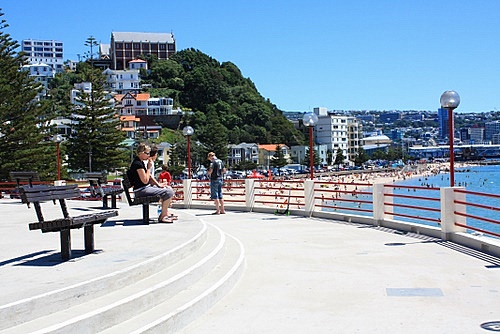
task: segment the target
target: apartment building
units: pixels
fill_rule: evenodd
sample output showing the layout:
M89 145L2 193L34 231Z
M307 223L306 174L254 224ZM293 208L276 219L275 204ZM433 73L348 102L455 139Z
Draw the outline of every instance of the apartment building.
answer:
M228 166L233 166L245 161L249 161L258 164L259 162L259 146L255 143L241 143L236 145L229 145L228 150L228 156L227 158Z
M159 59L167 59L173 55L176 51L176 45L174 37L172 33L152 33L130 32L113 32L111 35L111 42L109 48L109 56L111 60L111 68L115 70L123 70L127 68L129 63L142 55L154 55Z
M315 138L316 143L320 145L326 145L327 149L333 154L333 161L335 158L336 153L340 147L347 161L353 161L360 146L362 146L361 140L362 126L355 117L336 115L325 108L319 107L312 110L318 117L318 122L314 128Z
M22 51L26 53L27 59L30 64L44 64L48 65L54 69L56 73L63 72L64 68L63 49L63 42L59 41L51 40L42 40L26 39L22 41Z

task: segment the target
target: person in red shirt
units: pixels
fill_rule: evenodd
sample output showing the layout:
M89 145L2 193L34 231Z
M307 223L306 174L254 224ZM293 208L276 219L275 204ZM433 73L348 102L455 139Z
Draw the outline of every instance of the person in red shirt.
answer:
M168 170L168 165L164 164L162 166L162 171L159 175L159 178L160 184L165 184L169 186L171 185L172 178L171 175Z

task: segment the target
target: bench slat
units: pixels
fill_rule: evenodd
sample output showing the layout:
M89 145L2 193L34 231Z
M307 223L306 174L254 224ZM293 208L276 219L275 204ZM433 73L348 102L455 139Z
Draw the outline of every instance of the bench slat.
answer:
M83 227L88 224L95 224L103 222L109 218L113 217L118 216L118 212L115 210L109 211L92 214L87 214L74 217L57 219L49 221L30 223L29 226L29 230L42 230L43 233L47 232L51 232L58 231L64 228L74 229Z
M76 198L80 196L80 192L76 184L73 185L59 186L56 187L48 185L39 185L31 187L24 186L20 187L21 198L23 203L42 202L61 199Z

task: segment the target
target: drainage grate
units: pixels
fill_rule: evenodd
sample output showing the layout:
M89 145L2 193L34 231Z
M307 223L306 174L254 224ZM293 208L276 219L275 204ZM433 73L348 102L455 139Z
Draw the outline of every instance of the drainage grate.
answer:
M481 324L481 328L491 331L500 332L500 321L494 321L492 322L488 322Z

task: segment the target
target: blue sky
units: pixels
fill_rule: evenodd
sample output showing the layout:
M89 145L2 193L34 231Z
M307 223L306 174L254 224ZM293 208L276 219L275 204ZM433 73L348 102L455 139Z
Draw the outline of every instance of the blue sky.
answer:
M89 50L83 44L90 35L104 43L109 43L111 31L173 32L177 42L177 49L196 48L221 62L230 61L239 67L244 77L251 78L261 94L283 111L311 111L315 107L325 107L332 110L438 110L440 95L446 90L456 90L462 99L456 112L480 112L500 109L500 50L498 20L500 0L455 1L441 0L368 0L346 1L324 0L260 0L254 1L232 0L200 0L98 1L94 0L63 2L52 0L24 0L21 7L19 1L10 0L0 5L9 26L5 31L20 42L23 38L63 40L65 59L75 60Z

